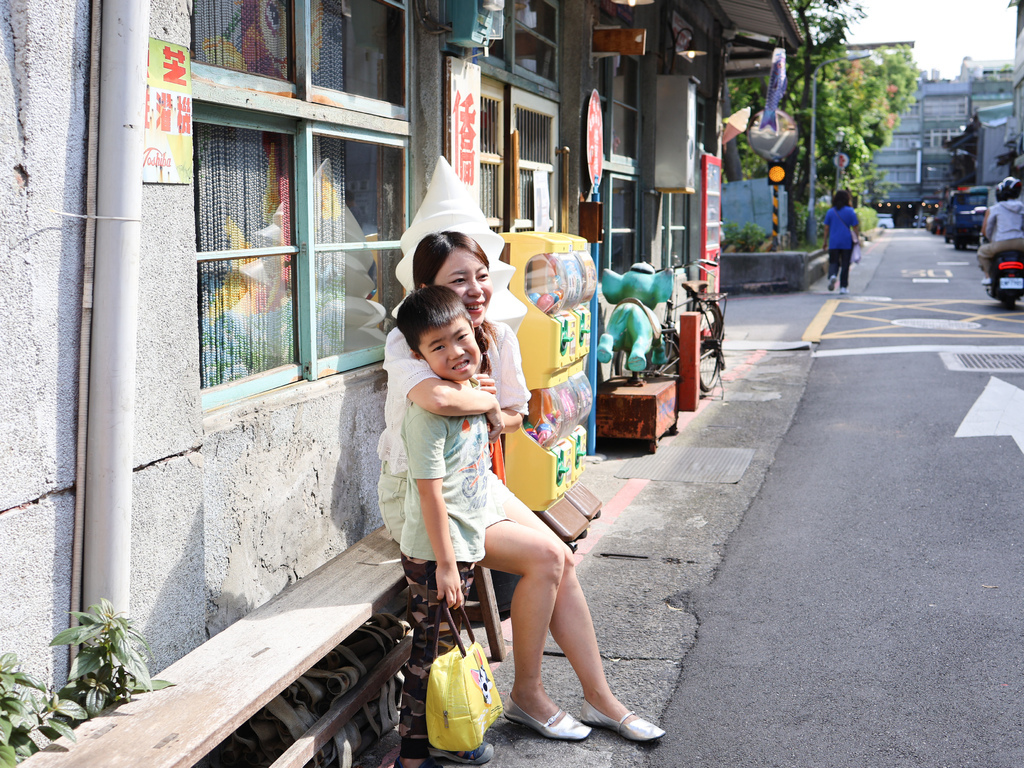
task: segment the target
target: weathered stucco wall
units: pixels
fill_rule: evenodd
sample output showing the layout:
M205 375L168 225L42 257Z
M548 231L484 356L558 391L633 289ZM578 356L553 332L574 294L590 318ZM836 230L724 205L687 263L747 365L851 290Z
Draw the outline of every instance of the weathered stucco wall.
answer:
M346 375L330 377L316 383L296 385L208 416L204 450L206 579L210 586L209 629L216 633L381 525L375 489L380 469L375 447L382 427L385 376L380 366L371 366Z
M154 673L380 525L376 501L377 437L383 426L384 375L379 364L314 383L302 383L204 416L200 406L193 186L144 185L140 269L131 569L131 614L152 645ZM0 607L9 620L0 623L0 652L15 651L28 669L53 684L63 683L67 668L66 649L49 649L49 640L68 624L75 493L76 430L84 229L80 219L56 216L48 209L84 213L89 5L78 0L57 17L42 0L0 0L0 48L0 254L7 279L0 286L0 406L7 415L0 423ZM188 7L184 0L157 0L151 5L150 36L183 44L190 42ZM436 85L430 134L439 153L440 121Z
M85 86L88 57L88 2L76 0L63 4L58 14L43 0L0 0L0 267L5 278L0 284L0 457L0 610L6 618L0 624L0 652L15 651L27 669L46 679L65 675L67 650L47 648L50 639L65 623L68 611L73 509L78 355L81 296L82 221L50 211L82 213L85 158Z

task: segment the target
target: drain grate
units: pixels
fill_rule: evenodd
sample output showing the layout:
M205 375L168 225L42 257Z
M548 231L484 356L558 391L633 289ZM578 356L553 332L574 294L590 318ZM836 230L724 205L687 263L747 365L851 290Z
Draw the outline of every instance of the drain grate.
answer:
M979 323L943 319L927 318L911 318L907 319L902 319L892 320L891 324L903 327L932 330L969 330L978 329L982 327Z
M620 478L643 478L662 481L698 483L739 483L755 452L751 449L688 447L667 446L659 449L658 453L630 460L615 475Z
M939 354L947 369L951 371L966 371L1000 373L1024 373L1024 354L1004 353L957 353L945 352Z

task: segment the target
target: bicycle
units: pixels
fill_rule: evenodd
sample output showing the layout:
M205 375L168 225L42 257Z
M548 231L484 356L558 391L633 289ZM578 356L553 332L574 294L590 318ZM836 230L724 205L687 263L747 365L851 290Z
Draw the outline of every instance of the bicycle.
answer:
M700 313L700 343L699 380L701 392L706 395L717 386L725 366L724 352L722 345L724 338L724 305L728 294L720 292L711 293L707 292L708 282L703 280L688 280L680 283L687 295L685 310ZM665 362L658 364L650 363L642 372L628 371L625 364L626 356L624 352L617 352L613 360L613 372L620 376L628 373L635 379L656 376L678 376L679 351L679 339L674 304L671 298L666 302L665 318L660 327L662 345L665 353ZM697 262L704 266L715 265L715 262L701 259Z

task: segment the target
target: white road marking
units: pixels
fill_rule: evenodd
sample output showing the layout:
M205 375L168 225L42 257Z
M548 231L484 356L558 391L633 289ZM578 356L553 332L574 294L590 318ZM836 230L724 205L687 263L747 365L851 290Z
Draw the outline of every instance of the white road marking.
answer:
M964 418L954 437L1012 436L1021 451L1024 452L1024 390L995 377L991 377L986 387Z
M1002 354L1024 354L1024 346L988 346L966 345L896 345L815 351L814 357L830 357L857 356L881 354L894 354L927 352L932 353L950 352L965 354L979 354L983 353Z
M948 283L950 279L946 278L913 278L912 281L914 283Z
M968 266L970 262L956 261L947 261L945 262L937 262L937 265L942 266Z

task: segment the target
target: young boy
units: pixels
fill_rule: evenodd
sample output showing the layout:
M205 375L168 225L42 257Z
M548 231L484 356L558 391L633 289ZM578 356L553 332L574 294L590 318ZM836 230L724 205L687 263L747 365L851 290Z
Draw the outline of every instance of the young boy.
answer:
M402 433L409 465L404 524L401 537L402 560L411 594L411 620L414 626L413 645L405 676L399 732L402 738L400 757L394 768L435 768L431 754L471 765L486 763L493 754L493 747L486 743L472 752L448 753L428 746L425 706L430 667L433 661L434 622L440 599L453 608L461 604L472 580L473 564L484 556L484 529L506 516L493 501L488 486L490 462L487 422L485 416L443 417L411 404L403 422ZM468 311L457 294L445 286L428 286L408 294L399 309L396 322L416 357L424 360L438 377L470 388L482 360Z

